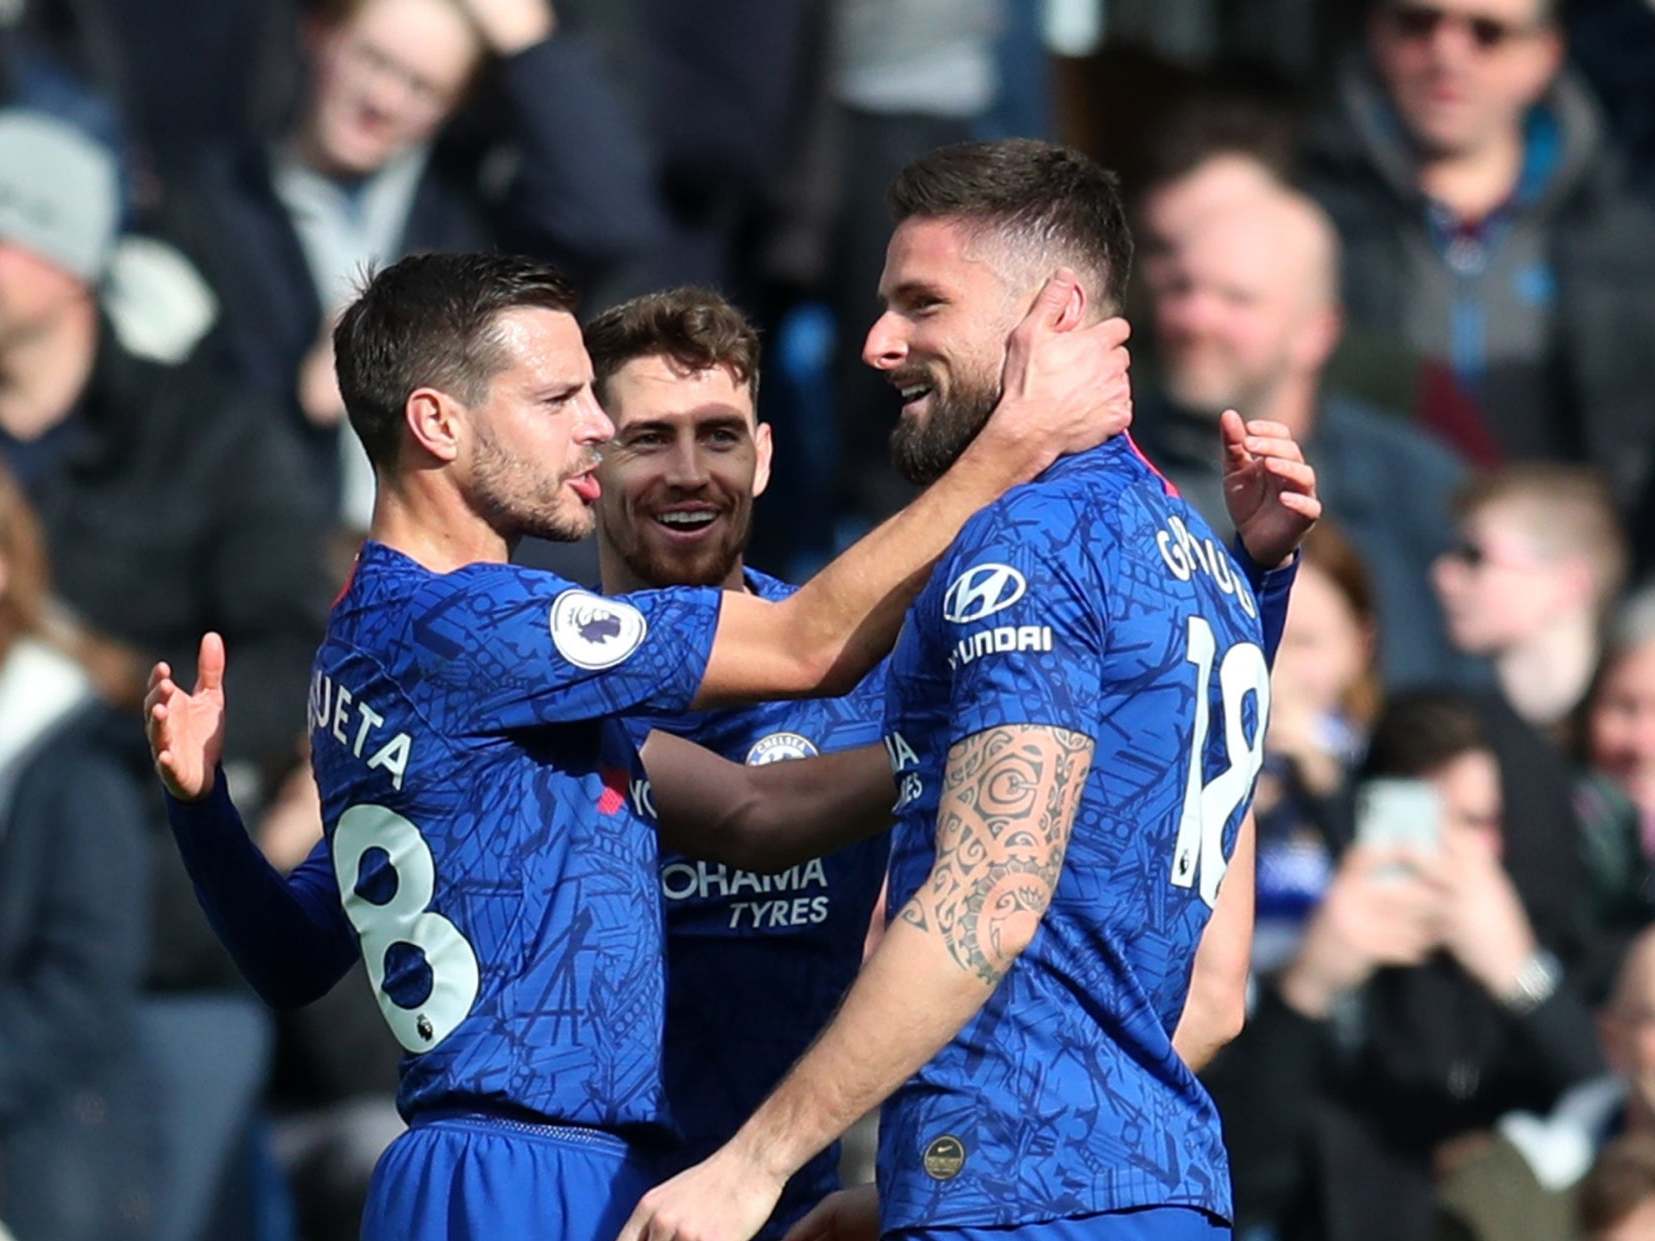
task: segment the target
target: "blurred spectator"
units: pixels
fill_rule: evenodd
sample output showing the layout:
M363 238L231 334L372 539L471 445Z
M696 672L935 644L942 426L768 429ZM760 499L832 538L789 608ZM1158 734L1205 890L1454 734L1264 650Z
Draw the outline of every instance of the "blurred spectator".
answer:
M17 473L39 511L61 597L86 625L190 676L199 633L216 628L238 642L242 711L230 724L237 779L256 796L259 769L288 764L298 735L309 663L325 614L329 589L321 574L320 515L305 505L303 465L272 417L229 385L206 359L173 365L133 355L103 312L97 291L115 235L114 168L109 153L59 122L18 110L0 111L0 419L0 458ZM196 1238L263 1080L268 1024L198 912L157 804L149 804L152 946L136 1036L155 1078L156 1232L165 1241ZM106 739L111 754L147 782L149 759L125 723ZM143 684L135 676L126 687L132 707Z
M1420 694L1392 702L1378 721L1362 777L1424 781L1436 799L1435 823L1394 824L1385 838L1363 822L1289 967L1262 988L1258 1008L1240 1038L1214 1066L1211 1085L1225 1118L1237 1198L1238 1234L1322 1241L1411 1241L1432 1237L1435 1193L1487 1139L1496 1118L1513 1109L1548 1110L1563 1091L1601 1071L1588 1015L1565 974L1572 938L1566 915L1576 901L1568 834L1536 821L1502 794L1503 773L1473 703L1449 694Z
M1588 773L1576 793L1576 806L1584 834L1585 858L1593 888L1594 919L1602 934L1603 967L1612 969L1622 943L1655 921L1655 594L1647 591L1628 601L1615 620L1588 702L1583 740Z
M173 196L166 222L202 266L222 302L226 343L238 367L258 388L283 402L310 458L309 490L365 528L371 507L371 474L353 436L345 430L331 356L330 322L367 266L420 250L505 248L548 257L583 279L656 243L661 226L644 149L606 80L594 48L559 28L550 0L324 0L305 32L311 80L292 128L273 144L207 151ZM465 101L488 58L502 103L495 129L511 140L487 150L444 128Z
M149 1168L143 1121L149 1101L132 1037L145 952L145 803L142 786L98 748L94 739L103 710L86 669L45 637L48 576L42 535L16 484L0 469L0 720L0 970L0 1223L24 1241L97 1241L147 1237Z
M1439 1241L1550 1241L1576 1235L1573 1224L1579 1204L1602 1223L1589 1227L1586 1236L1600 1235L1593 1229L1622 1216L1624 1204L1611 1210L1598 1200L1604 1186L1598 1177L1581 1180L1597 1160L1600 1168L1613 1164L1622 1141L1655 1142L1655 938L1655 931L1646 930L1631 946L1619 968L1610 998L1599 1017L1599 1037L1611 1072L1568 1091L1548 1116L1517 1111L1499 1119L1497 1140L1467 1163L1444 1199ZM1655 1235L1655 1230L1609 1234L1641 1238Z
M1582 1188L1579 1221L1583 1241L1646 1241L1655 1235L1655 1137L1647 1134L1619 1139L1605 1151Z
M1505 467L1472 479L1455 498L1458 540L1434 565L1433 580L1447 617L1451 639L1461 651L1492 659L1499 688L1516 714L1536 728L1548 731L1571 752L1576 714L1588 690L1599 659L1601 625L1625 582L1628 550L1612 504L1599 476L1583 467L1538 463Z
M1655 589L1646 589L1627 601L1617 617L1595 686L1588 718L1588 754L1592 767L1613 779L1638 809L1642 827L1639 838L1645 855L1655 859Z
M1245 190L1238 184L1218 208L1184 223L1150 288L1157 357L1165 399L1140 399L1136 433L1149 454L1212 523L1227 528L1220 472L1210 448L1218 415L1226 408L1287 425L1316 469L1324 508L1361 552L1372 577L1384 641L1380 655L1387 685L1439 683L1463 673L1464 663L1449 646L1441 613L1427 587L1430 564L1449 545L1449 500L1464 471L1447 451L1397 418L1374 411L1322 385L1322 370L1341 333L1335 235L1319 207L1299 195L1267 188ZM1152 218L1165 215L1165 196L1151 196Z
M1351 62L1341 81L1340 108L1312 142L1307 172L1345 241L1345 288L1353 320L1406 341L1429 361L1419 400L1421 416L1473 461L1542 458L1592 463L1604 471L1619 504L1630 509L1647 485L1655 414L1643 378L1643 358L1655 344L1655 250L1648 245L1655 216L1625 190L1622 164L1605 140L1597 110L1575 78L1563 70L1564 47L1554 0L1376 0L1368 24L1366 63Z
M1136 259L1141 280L1153 295L1164 282L1164 272L1177 245L1197 221L1232 205L1289 185L1296 158L1297 136L1291 114L1271 101L1242 93L1225 92L1198 96L1172 112L1153 134L1143 192L1137 204Z
M303 708L308 661L325 615L329 587L321 578L319 530L314 514L296 499L304 494L302 466L260 405L232 387L204 360L170 365L134 356L106 317L98 292L115 240L114 169L108 152L61 122L13 108L0 111L0 326L0 458L16 473L41 516L61 597L89 626L153 657L167 658L187 676L200 632L213 627L239 643L238 667L249 702L234 726L236 759L288 761Z
M995 51L1003 0L842 0L831 62L831 86L841 128L837 215L827 273L827 291L839 328L836 373L840 504L868 525L893 513L913 492L891 468L886 448L898 408L889 383L861 360L862 343L878 308L875 296L892 228L885 193L902 166L931 149L972 138L976 123L996 100L999 89Z
M1367 731L1380 707L1376 622L1371 588L1362 558L1331 522L1323 520L1305 540L1293 596L1271 680L1271 705L1264 765L1256 791L1257 861L1253 966L1265 972L1283 965L1295 949L1306 917L1322 899L1331 878L1337 837L1335 803L1366 743Z

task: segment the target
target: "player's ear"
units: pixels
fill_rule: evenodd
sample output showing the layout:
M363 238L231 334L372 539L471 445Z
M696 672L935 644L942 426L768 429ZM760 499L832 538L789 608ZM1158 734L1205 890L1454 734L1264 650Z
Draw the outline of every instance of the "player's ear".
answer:
M1071 275L1068 285L1068 293L1056 320L1050 321L1051 329L1059 332L1072 330L1086 322L1086 317L1091 307L1091 301L1083 283L1079 278ZM1044 285L1034 293L1037 298L1045 291Z
M761 421L756 424L754 435L756 458L753 492L754 497L763 495L770 481L773 453L773 439L770 424Z
M1067 331L1078 327L1086 322L1091 305L1090 299L1083 281L1077 279L1071 286L1071 291L1057 324L1057 331Z
M417 389L409 396L404 408L404 420L406 428L417 445L439 461L452 462L459 456L461 412L453 398L437 389L427 387Z

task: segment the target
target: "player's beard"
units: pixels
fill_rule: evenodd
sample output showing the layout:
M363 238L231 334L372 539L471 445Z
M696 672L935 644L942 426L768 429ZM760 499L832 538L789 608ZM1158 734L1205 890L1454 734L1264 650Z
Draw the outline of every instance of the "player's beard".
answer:
M933 407L926 418L903 417L891 433L891 452L893 465L906 480L918 486L928 485L942 476L980 433L1000 401L1001 394L999 377L997 373L990 379L960 376L945 399L939 391L933 399Z
M598 464L595 454L550 479L539 473L532 464L504 450L484 422L477 423L472 485L474 505L491 527L512 543L526 536L558 542L577 542L591 533L596 520L589 508L572 498L565 488L566 481Z
M633 535L624 542L615 539L615 547L622 560L638 579L656 585L723 586L745 551L751 533L752 507L750 499L745 505L737 505L723 515L725 531L715 542L695 549L693 553L660 548L645 538ZM653 520L647 517L637 517L638 522Z

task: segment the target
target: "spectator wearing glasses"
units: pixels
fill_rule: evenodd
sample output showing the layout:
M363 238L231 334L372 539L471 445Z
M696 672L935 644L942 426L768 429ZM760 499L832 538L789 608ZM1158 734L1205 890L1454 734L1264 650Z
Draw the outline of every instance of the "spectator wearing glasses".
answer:
M663 225L650 181L648 159L591 44L564 29L549 0L320 0L304 32L309 78L293 124L273 142L206 152L168 207L168 224L199 262L223 302L226 342L240 371L292 410L292 424L309 450L318 490L365 527L372 478L345 425L333 367L330 326L366 266L417 251L509 249L541 256L586 279L653 246ZM486 69L495 87L497 142L484 143L452 124Z
M1367 23L1366 59L1352 62L1341 77L1339 111L1313 137L1306 174L1343 236L1348 311L1366 329L1390 334L1425 358L1417 399L1420 416L1475 462L1538 458L1591 463L1603 470L1623 508L1635 504L1648 481L1654 412L1641 376L1643 359L1655 344L1655 250L1648 245L1655 218L1626 188L1624 165L1606 139L1598 109L1566 65L1556 0L1377 0Z
M1451 639L1461 651L1490 658L1502 698L1520 718L1573 749L1579 709L1588 692L1601 654L1601 625L1624 584L1628 554L1626 541L1601 478L1583 467L1537 463L1505 467L1473 479L1457 496L1458 540L1433 566L1433 582L1447 618Z

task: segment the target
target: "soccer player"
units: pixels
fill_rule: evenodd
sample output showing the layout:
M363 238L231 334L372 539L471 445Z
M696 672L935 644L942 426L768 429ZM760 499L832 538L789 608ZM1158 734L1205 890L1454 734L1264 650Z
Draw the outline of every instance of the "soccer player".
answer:
M710 584L777 598L791 589L743 564L754 496L768 483L769 429L755 420L758 340L737 311L708 290L679 290L638 298L601 315L584 333L595 370L595 388L617 429L597 474L603 490L595 510L604 586L610 593L673 584ZM675 1160L680 1166L705 1156L731 1135L825 1024L860 963L864 929L884 875L887 842L882 836L798 864L774 878L666 852L662 859L668 967L665 1069L667 1099L686 1141ZM300 1003L330 988L354 958L354 933L344 919L324 842L287 882L314 897L319 917L334 916L341 955L292 952L307 927L283 935L274 924L282 921L241 899L260 877L273 879L220 797L198 808L172 805L182 844L239 851L255 882L193 864L207 904L244 970L274 1003ZM878 670L844 699L776 703L655 720L656 726L685 734L736 761L765 762L878 741L883 713L883 679ZM762 1236L776 1236L838 1184L832 1145L792 1178ZM881 818L895 796L881 749L871 772ZM236 917L247 917L252 929L238 933Z
M1000 413L950 474L793 595L777 602L709 587L640 592L613 600L505 562L518 536L579 537L591 529L597 450L615 431L592 394L592 370L561 279L538 263L496 256L426 254L382 271L341 319L335 338L342 395L377 472L374 524L317 655L310 704L312 752L335 877L384 1016L405 1050L399 1104L412 1126L380 1160L364 1223L365 1237L534 1236L607 1237L652 1177L651 1155L670 1131L660 1073L664 991L656 845L636 749L620 718L773 697L843 693L884 653L925 568L972 511L1057 458L1121 430L1129 408L1121 325L1079 326L1074 282L1054 276L1016 329ZM785 765L761 766L711 822L735 835L783 807L765 775ZM156 762L174 789L199 795L223 784L163 744ZM148 719L160 731L213 702L178 701L163 674ZM325 923L295 949L344 955L347 941ZM203 676L220 676L224 653L206 644Z
M742 1241L762 1222L789 1174L882 1099L878 1199L886 1237L1214 1238L1228 1235L1229 1184L1216 1111L1173 1045L1195 959L1261 764L1269 682L1258 599L1212 533L1123 437L1062 461L970 519L915 602L890 663L886 742L901 790L890 870L891 925L828 1029L736 1136L709 1159L645 1195L622 1241ZM890 374L905 400L900 462L915 481L934 479L966 445L991 410L1005 327L1054 261L1080 272L1085 316L1103 317L1121 304L1131 243L1113 178L1080 156L1042 143L1012 141L945 148L908 166L890 192L898 220L879 289L887 310L869 333L864 357ZM1276 496L1288 549L1319 511L1299 463L1280 461L1248 484L1261 496L1290 479L1300 490Z
M884 832L769 875L662 849L660 881L668 948L664 1071L667 1099L684 1141L671 1163L676 1170L706 1157L734 1132L823 1028L854 976L886 869L889 833ZM603 588L613 593L675 584L705 584L779 601L794 589L744 564L754 498L768 485L771 428L756 421L759 340L739 312L712 291L687 289L638 297L599 316L584 330L599 397L617 427L598 474L604 488L595 510ZM880 744L885 684L882 664L846 697L774 703L629 721L640 745L652 726L684 736L738 763L764 764ZM838 1145L833 1143L793 1175L761 1236L775 1239L838 1185ZM887 770L871 772L881 827L894 797Z

